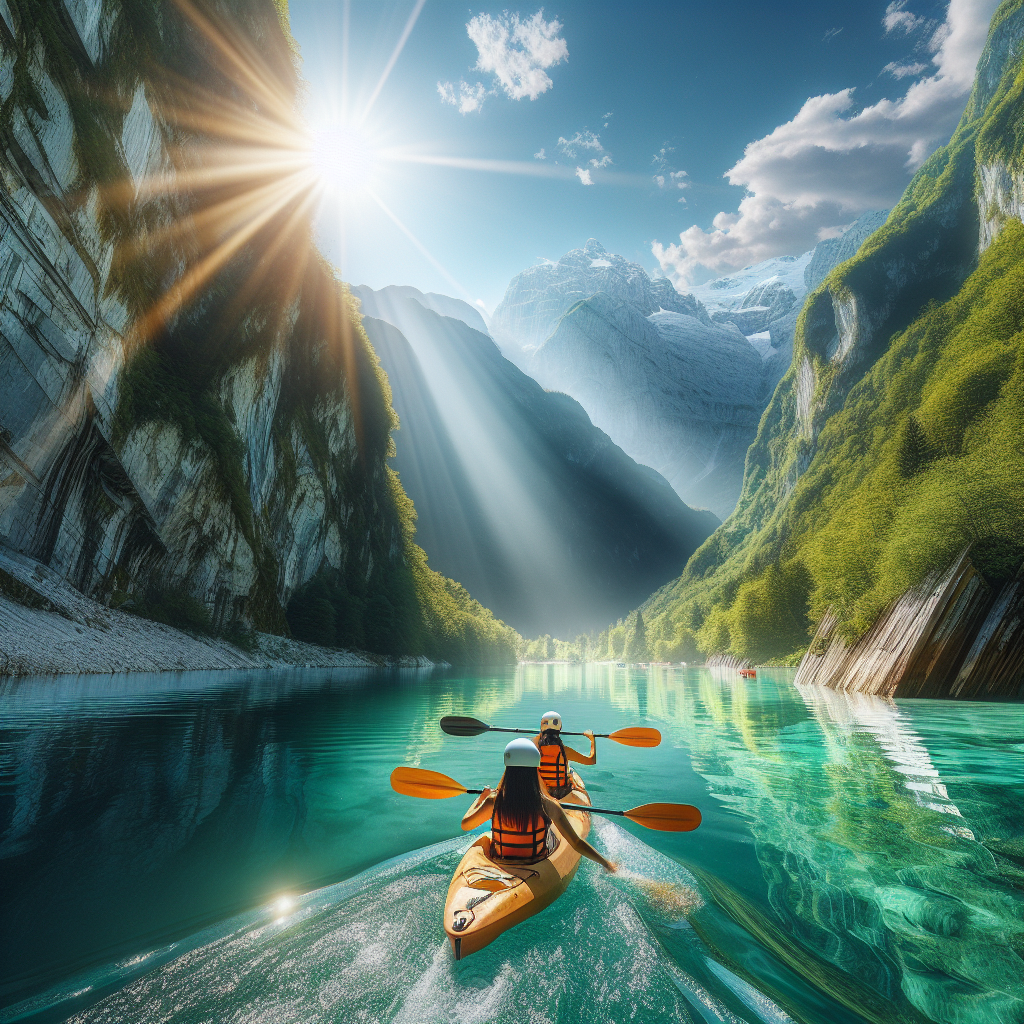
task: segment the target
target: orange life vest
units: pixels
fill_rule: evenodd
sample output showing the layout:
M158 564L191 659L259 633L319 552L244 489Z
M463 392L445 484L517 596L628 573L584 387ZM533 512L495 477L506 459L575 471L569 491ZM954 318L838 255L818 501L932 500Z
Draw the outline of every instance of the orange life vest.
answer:
M568 763L563 747L554 744L540 747L541 757L541 763L538 769L541 779L549 789L569 786Z
M492 815L492 854L499 859L508 860L516 859L537 860L546 856L547 831L549 822L544 815L534 815L526 829L518 829L499 820L498 815Z

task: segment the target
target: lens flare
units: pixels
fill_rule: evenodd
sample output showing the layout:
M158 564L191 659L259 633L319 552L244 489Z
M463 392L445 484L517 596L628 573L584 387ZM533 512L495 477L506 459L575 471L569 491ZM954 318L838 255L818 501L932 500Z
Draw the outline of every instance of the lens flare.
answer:
M349 125L337 125L326 128L314 129L312 133L312 164L324 188L331 192L350 194L363 190L369 182L378 162L378 154L364 133L357 127Z

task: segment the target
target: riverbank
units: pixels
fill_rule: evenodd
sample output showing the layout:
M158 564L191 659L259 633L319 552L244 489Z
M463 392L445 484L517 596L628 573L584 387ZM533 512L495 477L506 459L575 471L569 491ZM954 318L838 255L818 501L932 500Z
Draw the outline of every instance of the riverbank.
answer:
M41 674L174 671L300 667L431 667L435 664L425 657L391 658L376 654L330 649L270 634L253 633L251 648L244 649L222 638L201 636L106 607L80 594L58 575L34 560L0 549L0 677Z

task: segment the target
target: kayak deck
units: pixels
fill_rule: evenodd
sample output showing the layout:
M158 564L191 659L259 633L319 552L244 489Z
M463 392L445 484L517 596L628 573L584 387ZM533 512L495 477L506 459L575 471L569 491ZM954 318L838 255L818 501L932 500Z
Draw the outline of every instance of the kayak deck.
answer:
M490 859L491 835L486 833L467 851L456 870L449 887L444 912L444 926L457 960L482 949L505 931L547 907L563 893L576 872L581 857L552 826L558 842L550 856L535 863L522 865ZM590 829L590 814L567 810L567 815L578 836L585 839ZM589 805L591 801L581 780L575 775L576 788L559 802Z

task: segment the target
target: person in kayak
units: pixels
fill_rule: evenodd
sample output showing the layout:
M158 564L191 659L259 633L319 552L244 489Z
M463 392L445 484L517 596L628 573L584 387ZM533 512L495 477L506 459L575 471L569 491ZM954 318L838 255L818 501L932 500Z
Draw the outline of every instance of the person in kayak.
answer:
M562 719L558 712L550 711L542 715L540 732L534 741L541 753L540 778L550 794L557 799L562 799L572 790L574 774L568 767L569 762L592 765L597 763L596 742L593 732L589 730L583 732L591 741L591 751L589 756L584 756L570 747L566 747L561 739Z
M486 787L474 801L462 819L462 830L471 830L491 818L492 838L491 856L496 860L519 863L533 863L546 858L554 851L558 840L551 827L555 826L559 835L577 852L603 866L607 872L615 872L618 864L607 859L585 840L579 837L557 801L542 790L538 770L540 766L540 752L535 743L527 739L515 739L506 746L504 754L505 771L496 790Z

